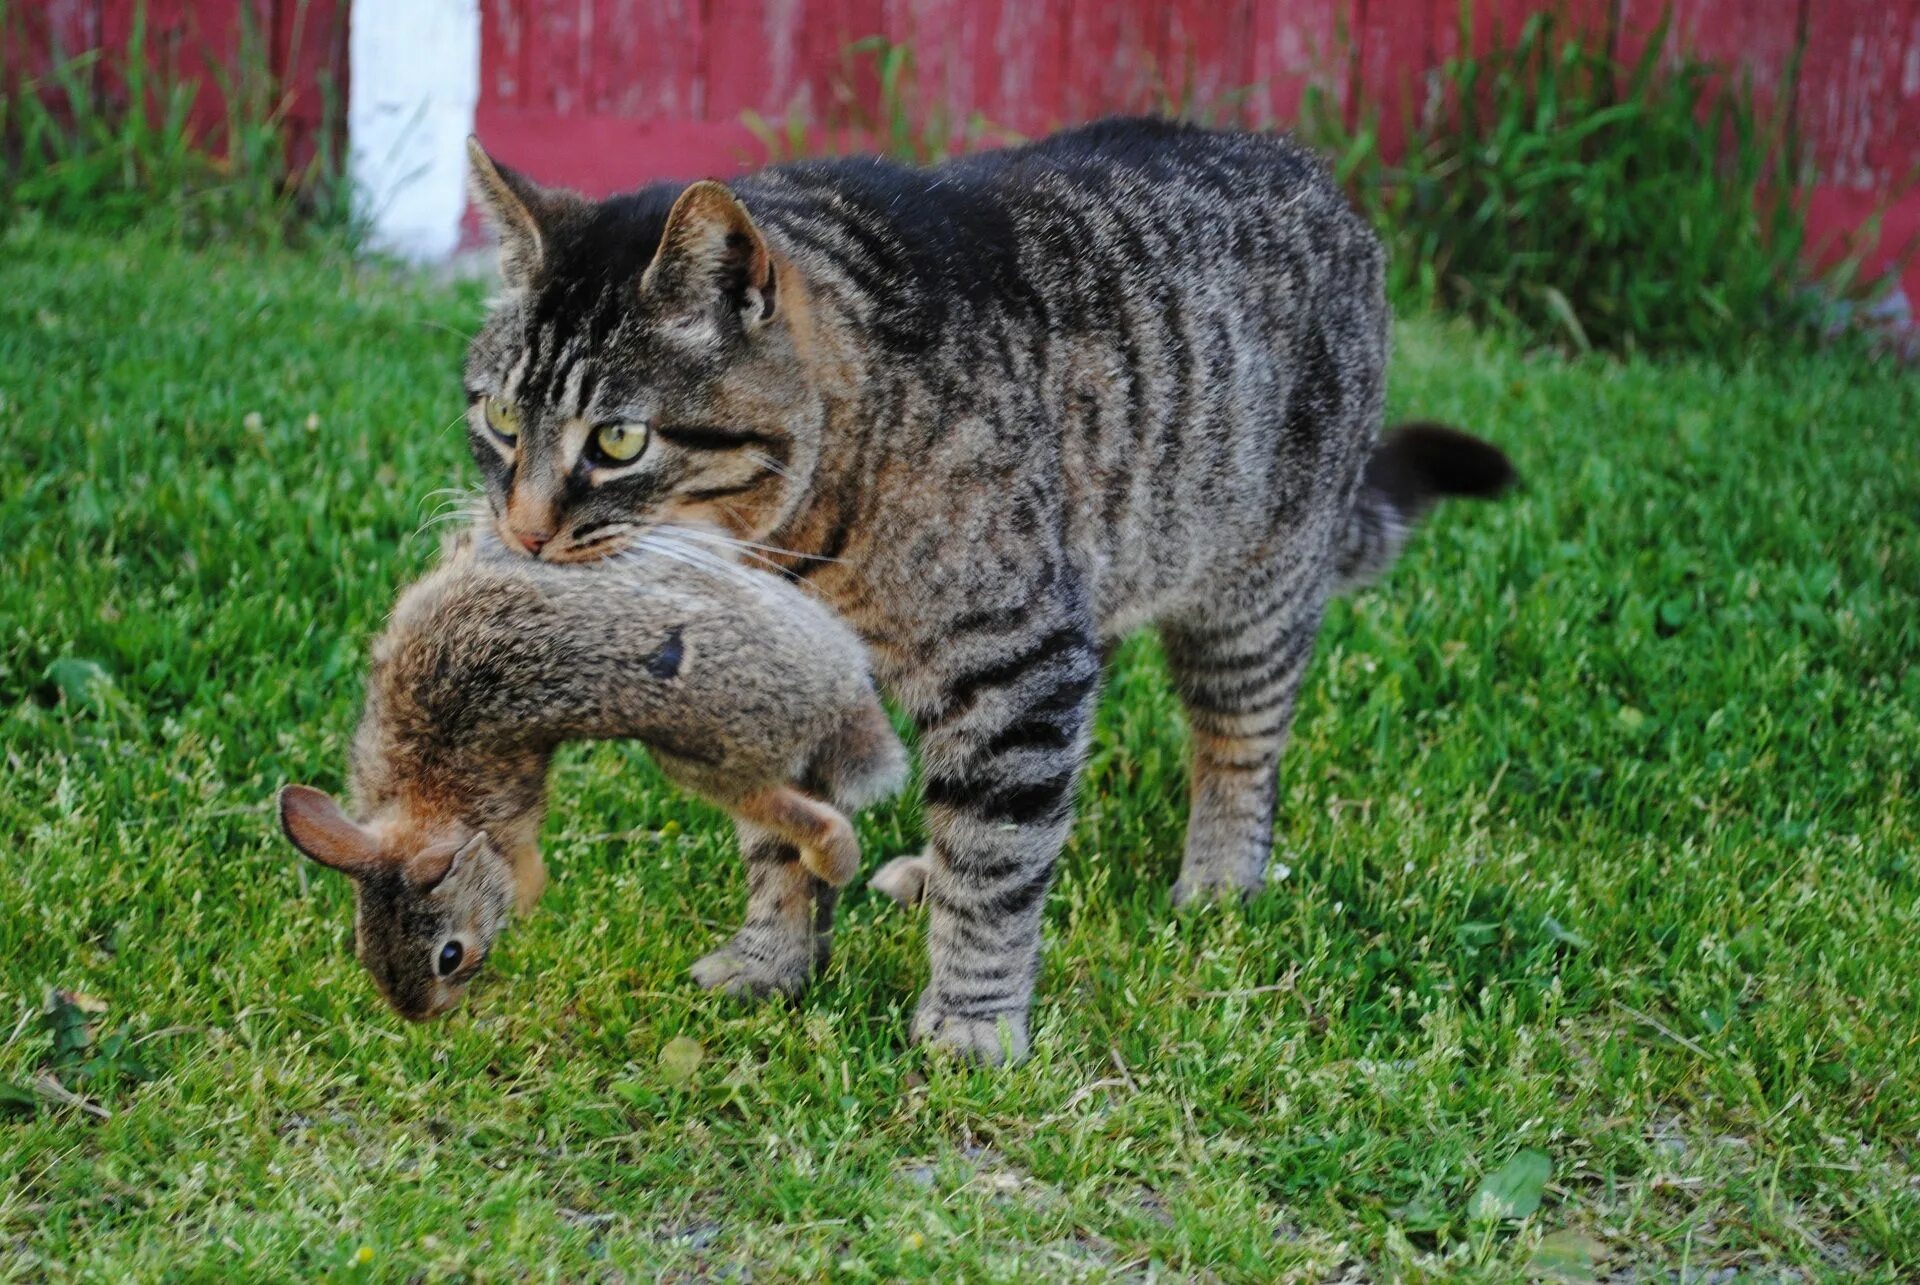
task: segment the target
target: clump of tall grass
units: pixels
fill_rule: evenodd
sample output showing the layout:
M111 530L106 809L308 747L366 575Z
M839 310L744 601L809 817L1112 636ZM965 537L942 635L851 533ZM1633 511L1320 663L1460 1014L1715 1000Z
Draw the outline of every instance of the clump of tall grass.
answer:
M1857 257L1823 268L1809 267L1808 210L1813 181L1790 112L1798 59L1789 67L1771 109L1760 106L1749 78L1692 56L1666 57L1669 14L1664 14L1631 64L1616 57L1601 34L1546 11L1529 17L1512 43L1455 58L1437 72L1426 107L1408 125L1400 161L1381 154L1378 109L1363 108L1349 125L1324 93L1311 90L1302 114L1307 135L1335 157L1336 171L1393 249L1390 285L1399 299L1426 302L1569 349L1734 352L1757 335L1796 340L1817 335L1831 298L1857 291ZM1472 51L1471 5L1461 6L1459 48Z
M0 224L25 216L59 225L111 232L146 226L195 240L219 236L283 241L318 230L343 233L350 228L350 204L331 127L319 130L310 159L294 161L291 113L295 92L273 73L265 36L250 6L240 6L236 46L230 58L215 60L210 74L225 109L213 129L197 128L193 112L197 86L151 44L144 3L135 8L124 48L92 48L67 57L57 50L50 68L36 77L16 72L0 82ZM0 0L0 29L15 48L21 47L22 15ZM323 80L327 121L335 120L338 104Z

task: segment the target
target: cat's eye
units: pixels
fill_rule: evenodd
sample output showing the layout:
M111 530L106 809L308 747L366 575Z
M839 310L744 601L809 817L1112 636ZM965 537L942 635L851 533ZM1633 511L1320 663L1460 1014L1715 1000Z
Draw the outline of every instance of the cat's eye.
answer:
M440 977L445 978L451 976L459 967L464 957L464 948L458 940L448 940L440 950L437 962L437 970Z
M520 415L517 407L496 397L488 396L483 400L483 414L488 427L503 440L513 443L520 433Z
M629 463L638 457L646 447L648 439L648 426L642 422L618 422L598 425L593 431L589 445L590 462L603 465L619 465Z

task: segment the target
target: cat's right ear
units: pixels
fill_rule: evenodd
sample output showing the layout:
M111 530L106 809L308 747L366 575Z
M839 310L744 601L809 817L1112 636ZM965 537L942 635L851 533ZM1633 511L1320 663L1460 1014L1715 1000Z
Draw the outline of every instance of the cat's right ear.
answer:
M567 203L578 199L573 193L543 188L522 174L493 160L475 137L468 136L469 192L498 241L502 279L509 289L524 289L535 280L545 261L552 223Z
M356 878L363 877L382 864L380 851L372 835L345 815L336 802L324 792L306 786L288 785L278 795L278 812L283 831L296 848L316 862Z

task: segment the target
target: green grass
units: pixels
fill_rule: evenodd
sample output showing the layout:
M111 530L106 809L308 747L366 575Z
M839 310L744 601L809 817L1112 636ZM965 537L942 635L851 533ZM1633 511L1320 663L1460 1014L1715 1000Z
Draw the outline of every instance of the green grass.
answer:
M0 250L0 1072L0 1278L154 1278L754 1276L1222 1276L1512 1277L1592 1251L1617 1268L1896 1278L1920 1262L1920 869L1914 764L1920 744L1920 394L1911 375L1828 354L1728 368L1562 360L1422 319L1401 325L1393 407L1472 426L1512 448L1530 485L1507 504L1444 511L1384 583L1333 609L1285 766L1276 855L1291 871L1252 906L1174 917L1167 904L1184 815L1180 719L1150 644L1123 652L1049 920L1032 1063L998 1074L944 1064L906 1044L907 1013L924 973L921 923L858 888L847 898L833 967L798 1007L751 1007L699 993L685 969L735 922L742 884L717 814L669 793L638 753L605 746L566 757L547 838L556 882L459 1016L422 1030L388 1016L349 954L349 888L294 857L262 806L285 779L339 785L365 648L398 586L431 558L430 493L466 475L456 369L481 295L401 282L317 253L180 250L140 236L104 241L16 225ZM1469 1217L1480 1184L1527 1149L1552 1161L1540 1208L1516 1224ZM865 821L872 861L914 845L918 812L907 803ZM105 999L88 1050L71 1007L44 1015L51 987ZM706 1059L681 1083L660 1052L685 1035Z
M1793 118L1801 50L1789 57L1771 108L1757 100L1750 76L1736 67L1673 51L1670 4L1660 9L1636 56L1612 51L1610 26L1571 19L1567 3L1538 7L1515 32L1495 26L1491 50L1452 58L1438 69L1417 118L1409 112L1398 157L1381 152L1381 105L1363 101L1354 128L1322 87L1309 88L1303 111L1307 133L1337 161L1337 172L1392 249L1389 289L1396 298L1429 304L1572 350L1641 351L1739 357L1763 334L1782 345L1809 347L1837 317L1843 300L1870 295L1876 283L1861 277L1863 252L1878 236L1864 228L1850 252L1824 269L1808 267L1810 208L1816 181ZM1458 49L1474 50L1475 6L1462 3L1455 24Z

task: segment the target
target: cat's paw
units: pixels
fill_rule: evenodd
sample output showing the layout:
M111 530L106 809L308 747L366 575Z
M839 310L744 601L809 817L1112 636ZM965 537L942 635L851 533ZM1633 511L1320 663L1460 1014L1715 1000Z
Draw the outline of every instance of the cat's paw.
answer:
M918 905L924 898L931 860L925 853L895 858L879 868L869 880L869 886L885 895L901 906L910 908Z
M1176 910L1219 903L1238 904L1251 899L1265 889L1264 875L1231 875L1212 871L1198 876L1183 872L1172 889L1172 901Z
M790 998L800 996L811 980L815 966L812 952L784 952L772 958L761 958L758 952L750 953L742 949L737 939L697 960L690 970L693 978L701 987L735 997L759 999L778 994Z
M982 1015L963 1015L947 1011L929 994L922 995L913 1020L912 1033L914 1041L983 1066L999 1066L1024 1061L1029 1051L1027 1011L1017 1009Z

